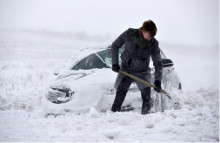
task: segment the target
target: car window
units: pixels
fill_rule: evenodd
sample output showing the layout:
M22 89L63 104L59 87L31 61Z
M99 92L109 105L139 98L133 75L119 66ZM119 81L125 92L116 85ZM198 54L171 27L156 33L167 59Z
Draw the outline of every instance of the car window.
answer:
M111 50L110 49L106 49L108 50L104 50L96 53L100 56L100 57L107 65L111 65L112 61L111 60Z
M98 58L96 54L91 54L93 55L89 56L88 61L86 63L86 69L98 68L102 68L107 67L101 60L99 57Z
M111 66L112 64L112 62L111 49L108 49L98 52L97 53L108 66ZM119 64L121 64L121 57L120 59L121 54L124 50L124 45L123 47L119 49Z
M91 54L91 55L83 59L75 65L72 69L73 70L77 70L81 69L85 70L97 68L102 68L107 67L95 54Z

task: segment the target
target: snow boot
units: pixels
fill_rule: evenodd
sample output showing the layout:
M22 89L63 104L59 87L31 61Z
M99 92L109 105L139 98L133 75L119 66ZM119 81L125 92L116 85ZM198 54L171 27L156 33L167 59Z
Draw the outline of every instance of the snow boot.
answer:
M142 105L141 114L149 114L150 113L151 103L150 105L151 101L149 100L151 100L150 96L151 92L151 88L149 87L146 88L142 90L141 91L142 101Z

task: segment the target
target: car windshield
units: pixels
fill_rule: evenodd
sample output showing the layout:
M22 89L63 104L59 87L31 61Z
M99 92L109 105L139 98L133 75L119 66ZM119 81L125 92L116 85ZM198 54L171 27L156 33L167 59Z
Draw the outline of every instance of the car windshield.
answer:
M107 67L105 63L103 63L99 57L95 54L92 54L86 57L80 61L74 66L73 66L72 70L77 70L81 69L85 70L97 68L102 68Z

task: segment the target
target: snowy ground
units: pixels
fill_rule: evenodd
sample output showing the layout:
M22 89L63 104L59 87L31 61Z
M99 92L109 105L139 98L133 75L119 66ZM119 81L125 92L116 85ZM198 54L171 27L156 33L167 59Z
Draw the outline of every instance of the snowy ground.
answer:
M64 115L44 117L41 110L41 99L50 75L52 74L56 67L61 66L77 55L77 53L80 49L94 45L103 44L109 44L109 40L103 41L99 41L96 39L84 41L79 39L75 42L74 37L70 37L63 35L50 34L42 32L17 32L1 31L0 34L0 127L0 141L219 141L219 86L218 81L219 77L218 72L218 47L207 47L172 46L161 43L161 47L167 56L173 60L177 71L179 73L183 86L183 92L177 92L182 107L178 110L167 110L163 113L159 112L146 115L142 115L138 112L126 112L120 113L104 112L98 113L95 108L91 108L89 112L80 114L71 113Z

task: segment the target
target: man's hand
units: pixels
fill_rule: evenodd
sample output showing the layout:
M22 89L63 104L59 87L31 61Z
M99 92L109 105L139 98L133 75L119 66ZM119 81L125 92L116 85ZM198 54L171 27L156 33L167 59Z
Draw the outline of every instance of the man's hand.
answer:
M154 89L155 91L160 92L161 88L161 82L158 80L156 80L154 84L155 84L156 87Z
M119 72L120 68L121 67L117 64L112 64L112 71L117 72Z

